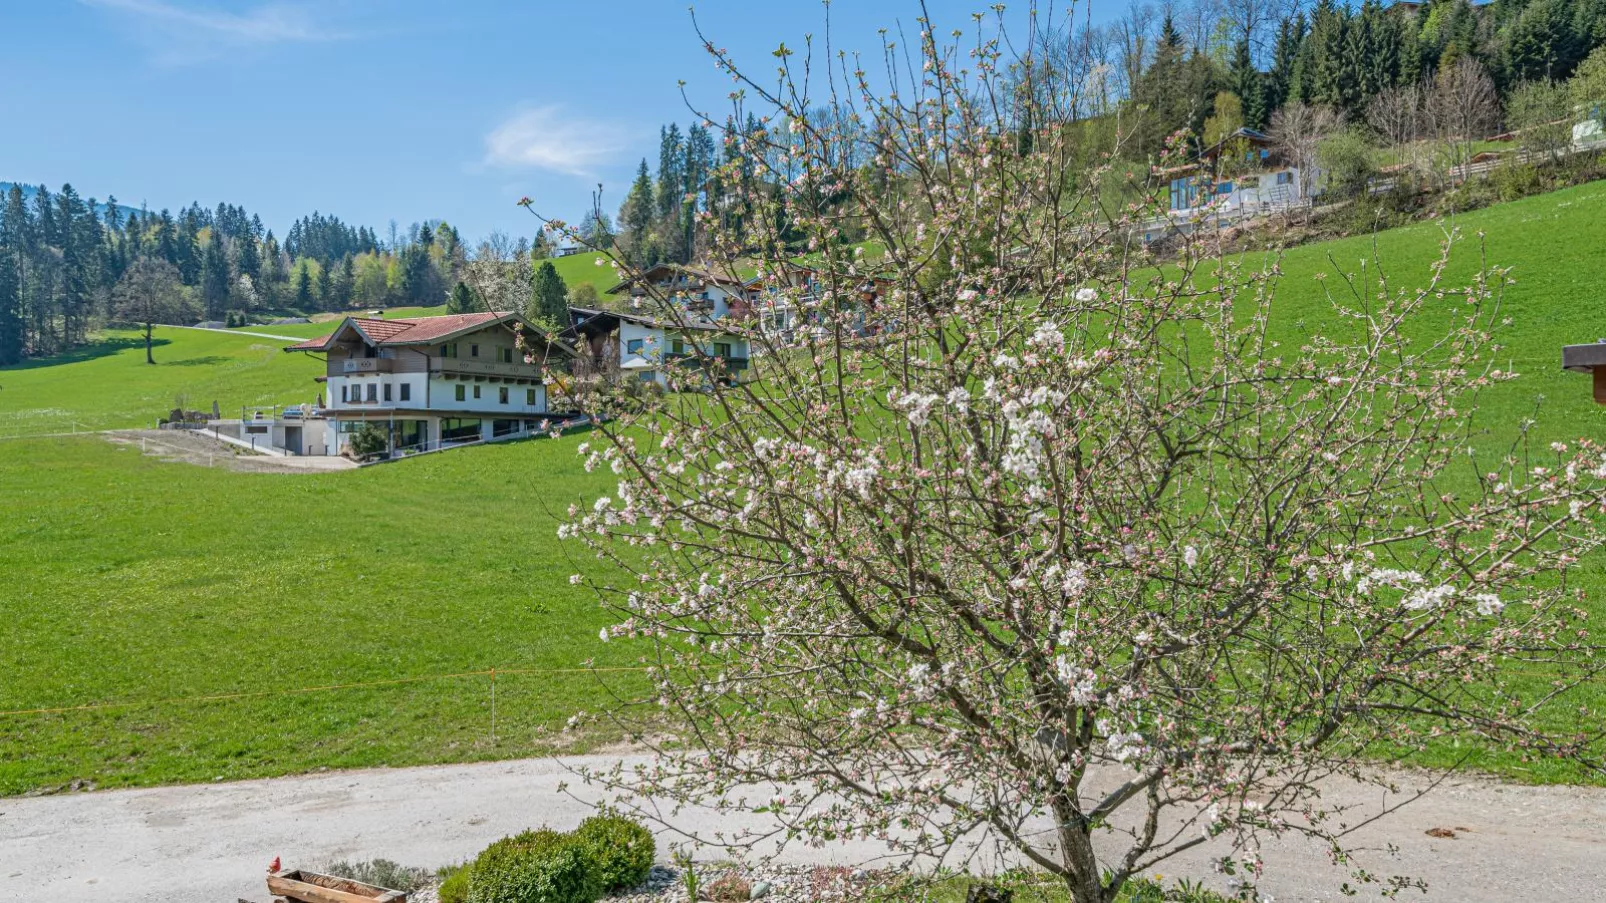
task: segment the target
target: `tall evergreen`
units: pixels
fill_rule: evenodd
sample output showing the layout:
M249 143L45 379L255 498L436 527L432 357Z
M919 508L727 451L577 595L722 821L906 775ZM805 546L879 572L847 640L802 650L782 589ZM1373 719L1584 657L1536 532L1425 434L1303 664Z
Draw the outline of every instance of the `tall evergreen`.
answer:
M1267 108L1263 77L1253 64L1248 38L1236 42L1228 69L1228 80L1231 91L1239 97L1242 106L1244 123L1247 127L1259 130L1265 128L1269 112Z
M26 258L29 234L28 214L19 185L12 185L6 195L4 205L0 207L0 366L14 365L23 359L26 349L26 325L23 306L23 283L26 271Z
M213 320L222 320L228 312L230 277L230 270L220 228L212 227L204 250L200 280L201 298L206 318Z
M550 260L539 262L533 279L531 303L527 313L529 319L563 328L568 324L567 301L567 286Z

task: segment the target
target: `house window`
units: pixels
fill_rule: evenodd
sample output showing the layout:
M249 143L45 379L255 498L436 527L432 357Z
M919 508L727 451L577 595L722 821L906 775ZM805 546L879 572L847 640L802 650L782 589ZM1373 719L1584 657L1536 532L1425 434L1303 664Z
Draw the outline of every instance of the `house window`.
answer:
M399 387L399 397L401 401L405 402L410 400L410 383L402 383Z
M349 387L345 385L341 385L341 400L343 404L349 401Z
M383 386L383 400L389 403L392 399L392 388L390 383L385 383Z
M532 407L536 405L536 389L526 389L526 404Z
M513 349L508 347L500 348L501 358L501 362L510 364L513 363Z
M730 343L726 342L717 342L713 345L715 356L729 360L732 356L732 347Z
M639 371L638 377L641 382L656 382L657 377L655 371L649 370Z
M505 405L509 403L509 389L506 387L499 387L498 404Z
M677 354L685 354L685 344L683 340L677 338L672 341L672 353Z
M377 402L377 391L378 385L375 383L369 383L367 386L367 396L366 400L371 403Z
M627 342L627 353L632 354L637 354L641 353L644 343L642 339L632 339Z
M480 439L481 434L481 422L477 419L466 419L445 418L441 419L441 441L446 442Z
M479 344L470 344L470 357L479 357Z
M1276 173L1276 185L1287 185L1292 183L1293 179L1293 174L1288 171L1284 171Z
M1234 183L1230 181L1218 184L1216 188L1216 193L1222 195L1231 194L1234 189Z
M444 344L441 348L441 357L446 358L458 358L458 347L456 343Z
M477 384L473 386L473 398L477 400L482 397L482 387Z
M460 383L459 385L455 386L455 400L461 402L466 400L466 387Z

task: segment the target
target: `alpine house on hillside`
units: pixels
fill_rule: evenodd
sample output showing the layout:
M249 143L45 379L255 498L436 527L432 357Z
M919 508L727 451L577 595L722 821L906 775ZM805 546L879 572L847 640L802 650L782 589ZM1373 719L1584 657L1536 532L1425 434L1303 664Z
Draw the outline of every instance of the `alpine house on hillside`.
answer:
M548 372L567 369L575 354L568 346L554 340L516 313L481 313L401 319L346 318L331 334L287 347L286 351L326 355L326 373L316 379L326 384L327 400L318 412L330 423L334 450L345 448L350 434L370 423L387 428L392 451L431 449L457 442L496 438L536 429L549 415Z

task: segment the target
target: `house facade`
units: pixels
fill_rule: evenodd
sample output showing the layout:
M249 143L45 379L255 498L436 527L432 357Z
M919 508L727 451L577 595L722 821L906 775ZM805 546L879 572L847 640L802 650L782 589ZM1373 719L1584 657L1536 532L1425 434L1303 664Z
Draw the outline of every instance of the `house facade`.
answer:
M616 297L641 299L650 297L656 300L680 306L688 313L711 321L745 313L748 296L748 291L744 281L711 269L671 264L659 264L634 277L625 279L607 289L606 294Z
M1197 163L1168 171L1168 208L1175 214L1186 214L1207 208L1236 214L1251 215L1267 210L1284 209L1305 204L1317 193L1318 173L1303 173L1299 167L1284 159L1269 136L1253 129L1241 128L1216 144L1201 151Z
M316 414L329 424L325 445L333 454L345 450L352 434L372 423L385 430L392 451L428 450L456 443L503 437L536 429L554 414L548 392L547 373L568 368L574 350L549 338L517 313L478 313L390 320L348 316L330 335L289 346L284 350L323 356L326 371L316 379L324 385L324 398Z
M717 320L704 317L685 317L673 322L658 317L582 308L570 308L571 326L564 336L578 352L573 371L576 377L631 379L649 381L669 389L671 374L682 377L677 382L684 387L688 371L731 382L742 379L749 366L750 347L747 339L738 330L722 329Z

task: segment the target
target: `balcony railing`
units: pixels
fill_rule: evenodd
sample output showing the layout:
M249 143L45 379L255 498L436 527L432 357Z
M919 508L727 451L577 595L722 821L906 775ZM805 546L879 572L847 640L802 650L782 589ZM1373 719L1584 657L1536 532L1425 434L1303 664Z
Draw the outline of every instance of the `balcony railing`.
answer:
M437 358L430 363L431 372L443 375L460 375L534 379L541 380L541 367L537 364L513 363L457 359L451 358Z

